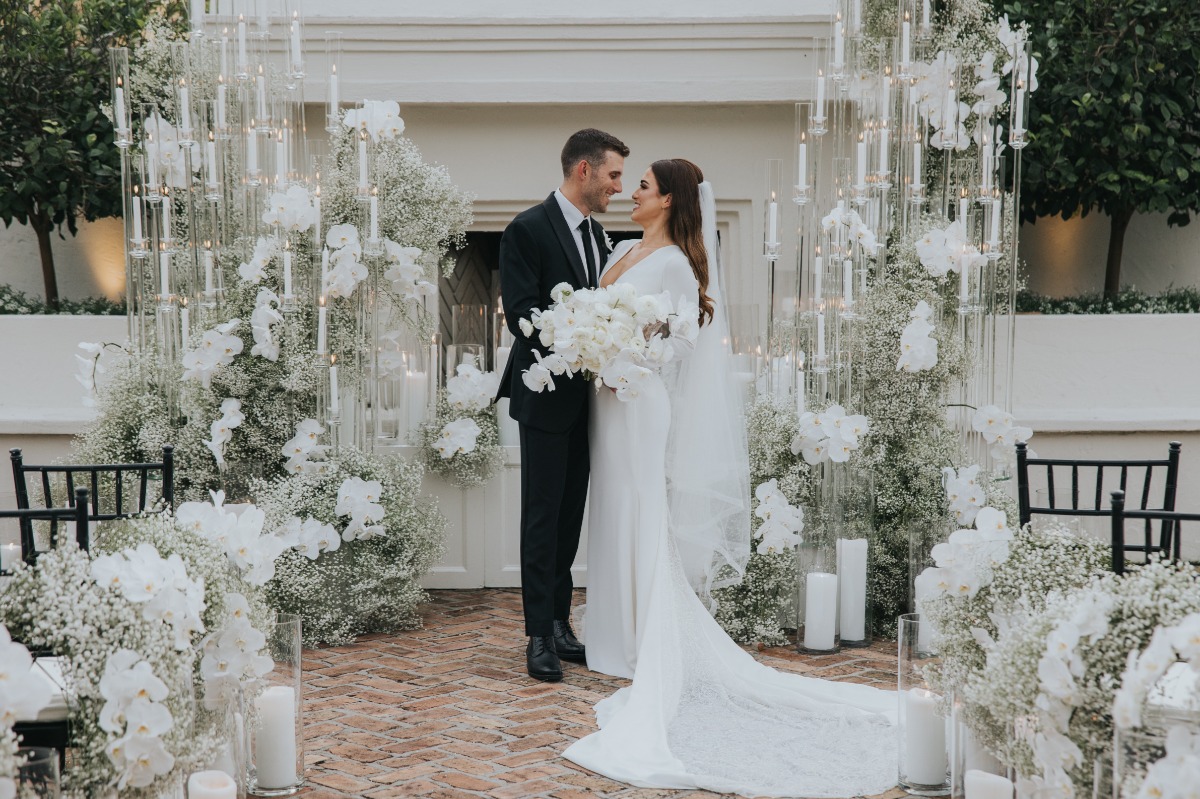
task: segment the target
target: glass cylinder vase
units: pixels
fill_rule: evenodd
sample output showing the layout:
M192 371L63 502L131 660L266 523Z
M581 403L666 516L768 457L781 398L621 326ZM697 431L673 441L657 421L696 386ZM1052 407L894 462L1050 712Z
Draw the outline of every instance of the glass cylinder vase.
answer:
M21 747L17 752L16 796L40 799L57 799L61 796L60 777L60 763L57 750L47 747Z
M799 651L814 654L829 654L839 651L838 626L838 594L837 555L835 542L819 532L819 528L809 528L805 533L804 540L797 546L799 589L797 605L797 647Z
M255 796L286 796L296 794L304 784L304 761L302 716L301 619L298 615L280 613L266 632L268 652L274 661L274 667L264 678L260 690L249 704L249 738L250 750L248 792Z
M950 703L949 755L951 799L1011 799L1015 788L1007 775L1007 768L990 752L982 746L968 724L966 717L966 705L958 691L952 691Z
M925 668L933 663L933 658L919 647L921 621L918 614L904 614L899 617L898 678L898 722L899 748L898 783L911 794L925 796L941 796L950 793L947 724L944 698L931 689L925 677Z
M825 465L829 477L824 481L829 522L837 559L836 571L838 576L838 632L841 647L867 647L872 641L871 612L868 585L871 563L871 543L874 539L875 492L873 473L867 469L859 469L846 464L830 463Z

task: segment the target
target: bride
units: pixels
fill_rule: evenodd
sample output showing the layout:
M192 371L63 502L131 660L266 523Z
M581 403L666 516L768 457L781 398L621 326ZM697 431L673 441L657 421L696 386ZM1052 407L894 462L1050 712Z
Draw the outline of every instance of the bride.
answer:
M749 465L740 397L730 375L728 331L720 296L712 189L697 166L682 158L653 162L634 192L633 220L645 230L642 240L619 243L601 274L601 285L632 284L640 295L669 293L677 308L681 299L700 307L701 330L694 344L678 339L675 357L634 401L624 402L602 389L592 404L586 653L588 668L634 681L595 707L600 730L567 748L565 758L613 779L643 787L698 788L756 796L846 797L884 792L896 782L895 694L868 687L818 680L779 672L759 664L725 634L698 596L739 579L750 553Z

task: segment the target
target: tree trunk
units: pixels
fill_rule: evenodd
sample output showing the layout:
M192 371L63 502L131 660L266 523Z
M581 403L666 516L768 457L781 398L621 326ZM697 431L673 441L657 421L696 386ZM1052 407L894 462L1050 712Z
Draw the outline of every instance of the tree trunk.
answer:
M51 233L53 229L53 225L47 213L43 211L30 217L30 223L37 235L44 284L45 300L52 309L57 310L59 305L59 298L53 254L51 247Z
M1118 209L1110 215L1111 228L1107 254L1104 293L1105 299L1116 299L1120 289L1121 266L1125 236L1134 211L1131 207Z

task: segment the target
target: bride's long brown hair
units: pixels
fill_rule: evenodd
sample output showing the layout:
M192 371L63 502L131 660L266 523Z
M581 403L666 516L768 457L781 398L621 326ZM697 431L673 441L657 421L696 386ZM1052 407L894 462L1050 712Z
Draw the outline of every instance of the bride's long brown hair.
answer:
M667 220L667 232L673 242L683 251L689 262L699 286L699 321L701 325L713 318L713 302L707 293L709 282L709 267L708 256L703 239L702 219L698 186L704 179L701 169L689 160L676 158L656 161L650 167L657 183L660 195L671 195L672 199Z

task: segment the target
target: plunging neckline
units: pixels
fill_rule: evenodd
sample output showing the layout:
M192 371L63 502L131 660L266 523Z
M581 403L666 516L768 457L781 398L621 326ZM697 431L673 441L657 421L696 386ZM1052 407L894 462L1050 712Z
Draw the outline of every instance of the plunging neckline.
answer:
M626 269L616 278L611 283L607 284L603 283L604 276L623 261L632 251L633 247L631 247L615 262L604 269L600 276L599 284L601 288L606 288L614 285L643 263L651 259L659 253L666 251L672 248L678 249L678 245L674 244L664 245L652 251Z

